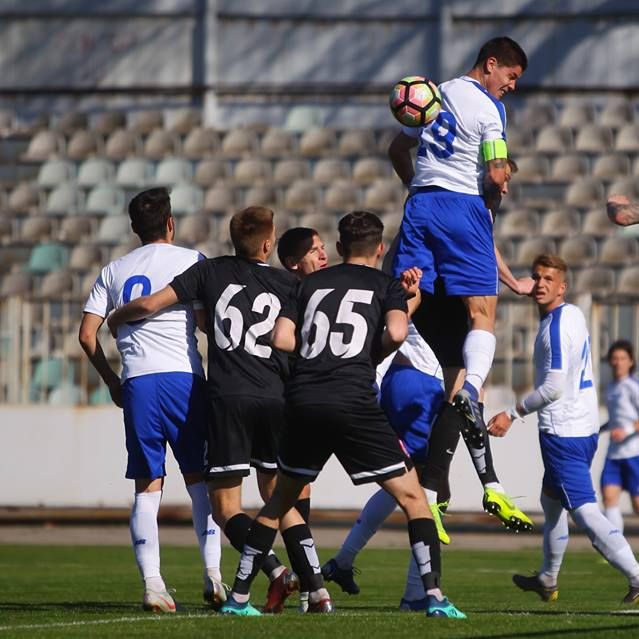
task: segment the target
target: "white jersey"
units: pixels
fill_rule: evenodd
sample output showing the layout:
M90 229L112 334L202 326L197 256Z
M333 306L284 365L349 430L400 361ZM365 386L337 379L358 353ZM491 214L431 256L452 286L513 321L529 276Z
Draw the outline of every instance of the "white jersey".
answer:
M467 76L462 76L439 85L442 98L442 109L436 120L425 128L402 127L403 134L419 139L415 171L411 187L436 186L455 192L480 196L483 192L484 163L481 151L481 142L505 139L506 115L504 105L484 89L478 82Z
M441 367L433 351L421 336L413 324L409 320L407 337L398 350L409 360L414 367L424 373L442 380L443 378ZM376 380L378 387L381 387L381 382L384 376L390 367L397 353L393 353L379 364L376 370Z
M146 320L122 325L119 329L116 343L122 358L122 382L130 378L148 374L164 372L190 372L204 377L201 358L197 348L197 340L194 333L195 321L193 309L190 305L176 304ZM204 257L196 251L164 243L150 243L139 248L105 266L94 284L83 311L106 318L111 311L142 295L148 295L164 288L177 276Z
M630 376L618 381L614 381L609 384L606 390L606 401L609 415L608 424L609 428L620 427L625 430L627 438L618 443L610 442L607 455L609 459L624 459L639 456L639 434L635 428L635 424L639 419L639 379Z
M565 374L564 388L561 397L538 411L538 424L541 431L564 437L586 437L598 432L599 428L598 401L593 381L590 348L590 339L584 315L578 307L570 304L563 304L544 316L541 320L534 348L535 388L541 387L549 371L559 371Z

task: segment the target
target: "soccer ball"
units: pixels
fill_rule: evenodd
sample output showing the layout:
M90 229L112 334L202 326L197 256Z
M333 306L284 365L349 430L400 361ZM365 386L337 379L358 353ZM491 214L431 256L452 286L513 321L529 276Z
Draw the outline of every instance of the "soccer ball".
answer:
M436 85L427 78L419 76L409 76L400 80L393 88L389 97L390 109L394 116L402 125L410 127L422 127L427 125L437 117L441 109L441 95Z

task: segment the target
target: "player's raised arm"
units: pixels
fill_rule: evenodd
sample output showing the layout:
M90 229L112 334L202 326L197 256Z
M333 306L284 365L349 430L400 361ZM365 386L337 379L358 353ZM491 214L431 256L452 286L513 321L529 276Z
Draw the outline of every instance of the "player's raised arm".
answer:
M108 324L111 334L116 338L118 329L123 323L144 319L178 302L178 298L173 287L169 285L154 294L138 298L121 307L112 313L108 319Z
M408 306L408 317L412 317L412 316L419 306L421 302L421 293L419 287L422 275L422 270L416 267L405 270L401 275L400 282L409 297L407 302Z
M407 188L410 187L414 174L414 168L410 151L418 145L418 139L407 135L401 131L393 140L389 146L388 153L391 163L395 172Z
M607 215L612 222L620 226L629 226L639 223L639 203L630 201L626 196L618 194L613 194L608 198L607 205Z

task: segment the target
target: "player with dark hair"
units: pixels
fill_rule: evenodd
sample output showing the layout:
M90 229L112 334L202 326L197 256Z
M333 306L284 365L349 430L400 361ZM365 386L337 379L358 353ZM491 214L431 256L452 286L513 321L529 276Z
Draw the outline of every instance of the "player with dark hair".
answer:
M318 232L314 229L306 227L296 227L288 230L279 238L277 251L280 262L284 268L295 274L301 279L305 276L328 265L328 259L324 244Z
M619 530L623 531L624 525L619 503L622 490L626 490L630 495L634 512L639 514L639 382L635 376L635 362L632 344L624 339L613 342L608 351L607 359L613 374L613 380L608 384L605 397L608 410L608 422L603 426L610 432L610 440L605 463L601 476L601 489L605 515Z
M472 69L466 75L441 84L442 109L435 121L425 128L403 128L390 145L389 156L396 172L410 191L406 204L393 268L395 276L408 266L418 266L424 273L420 286L426 294L434 294L436 280L440 281L446 295L462 301L470 324L469 332L462 321L455 321L454 331L464 333L462 360L455 368L466 371L446 385L454 387L454 406L465 416L467 436L485 438L485 426L479 405L479 394L491 367L495 349L494 331L498 288L498 270L493 238L492 217L487 207L501 194L507 176L506 115L501 98L513 89L527 66L526 56L520 46L508 37L493 38L483 46ZM415 314L415 325L425 338L430 314ZM409 151L417 145L417 158L415 168ZM436 353L443 366L449 364Z
M105 357L98 338L98 330L111 310L122 306L135 296L161 289L177 275L205 258L198 252L173 245L175 229L169 193L165 188L156 188L137 194L128 205L132 229L141 239L143 246L104 267L93 287L86 303L79 333L80 344L108 387L114 403L123 408L128 456L126 477L135 481L135 496L130 523L132 542L137 563L145 583L144 608L162 612L175 612L175 604L160 574L160 555L157 518L165 475L165 450L167 441L171 445L192 501L193 523L205 567L204 596L209 603L219 605L226 597L220 575L220 530L213 521L204 478L205 433L207 416L204 374L194 332L196 320L191 303L179 304L141 323L137 322L123 326L116 339L123 366L121 378L113 371ZM156 397L158 401L148 402L149 396Z
M287 423L281 440L278 460L279 474L275 491L252 525L239 565L232 593L221 611L229 614L248 615L260 614L248 603L251 584L273 543L281 518L291 518L290 510L304 486L316 478L331 455L335 454L355 485L375 481L394 496L407 517L410 541L428 596L428 615L433 616L464 617L442 594L439 585L441 567L437 532L416 476L376 400L374 363L396 350L406 337L408 327L406 293L417 293L420 273L415 268L402 273L403 285L375 268L384 248L382 241L383 223L371 213L358 211L347 215L340 221L338 249L344 260L342 264L317 271L302 280L296 299L284 308L275 325L273 343L277 348L298 354L291 379L287 387ZM324 584L311 536L301 541L313 566L310 593L309 612L331 612L332 605ZM298 514L297 521L283 526L285 533L303 523ZM413 307L419 301L417 296L408 303Z
M284 420L284 380L288 374L287 356L272 348L270 334L282 305L296 287L296 279L287 272L269 267L266 262L275 247L275 230L272 210L262 207L249 207L233 215L230 222L230 233L236 254L202 261L174 278L168 286L154 294L137 300L113 314L108 322L113 332L124 322L147 317L173 304L200 300L204 305L208 338L208 382L211 412L207 458L207 478L214 517L236 549L242 552L252 519L242 510L241 497L242 479L255 467L261 496L266 501L272 493L275 483L278 443ZM273 553L264 561L263 570L271 581L264 611L280 612L288 595L299 587L295 576L282 565Z
M569 537L567 514L587 534L594 548L614 567L627 577L630 586L623 603L639 603L639 567L632 550L621 531L608 521L598 507L589 468L598 444L599 410L596 390L593 382L590 340L585 317L578 307L565 303L567 266L560 257L553 255L540 255L533 261L532 274L535 284L532 295L539 309L540 323L534 349L535 389L513 407L494 416L489 422L488 429L491 435L504 437L515 421L533 412L537 412L541 453L544 467L541 501L545 519L542 568L533 576L513 575L513 583L522 590L536 592L544 601L555 601L559 595L557 581Z

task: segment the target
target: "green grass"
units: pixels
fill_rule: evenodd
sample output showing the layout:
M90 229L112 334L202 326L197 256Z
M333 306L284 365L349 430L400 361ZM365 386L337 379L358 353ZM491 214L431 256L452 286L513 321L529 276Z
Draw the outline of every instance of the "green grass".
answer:
M453 601L470 617L466 620L427 619L423 614L401 613L397 609L403 586L408 553L400 550L364 550L357 565L363 570L358 580L363 590L359 596L344 595L333 583L331 591L337 611L335 615L299 615L294 600L281 616L248 619L220 617L208 611L202 603L199 560L197 549L166 547L162 550L163 576L176 591L176 599L181 608L177 615L158 616L141 611L141 588L131 550L123 547L82 547L0 546L0 639L7 637L215 637L226 639L253 637L297 639L329 636L338 639L392 637L438 637L544 638L639 637L639 607L624 609L618 604L627 589L624 578L604 563L595 552L568 552L561 580L559 601L553 604L542 603L535 594L519 592L509 581L514 571L526 572L538 566L540 552L457 551L445 549L444 589ZM225 548L223 569L227 580L231 582L238 554ZM266 583L261 576L254 586L254 603L261 605ZM323 561L332 556L330 550L322 549Z

